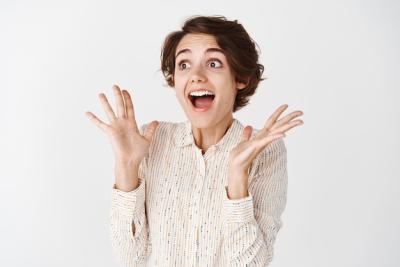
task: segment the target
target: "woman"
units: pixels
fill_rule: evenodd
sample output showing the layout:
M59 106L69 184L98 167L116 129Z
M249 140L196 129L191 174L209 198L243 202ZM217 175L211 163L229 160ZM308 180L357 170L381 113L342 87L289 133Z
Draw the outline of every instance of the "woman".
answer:
M117 105L117 115L113 111L104 94L98 95L111 123L104 123L90 112L86 112L90 119L109 136L116 157L115 172L116 181L112 189L112 199L110 222L112 244L120 259L127 266L137 266L146 264L150 266L266 266L273 258L273 243L282 224L280 218L286 204L287 181L286 160L286 149L282 138L289 129L301 124L303 120L293 120L303 114L299 110L279 118L288 105L282 105L270 116L261 130L255 130L250 126L245 127L233 117L233 113L247 104L250 96L254 94L263 73L263 66L258 63L258 55L254 43L245 30L237 21L230 21L220 16L209 17L197 16L187 20L181 30L168 34L161 55L161 68L168 84L172 87L189 121L178 123L153 121L138 129L131 97L127 90L122 90L117 86L113 87Z

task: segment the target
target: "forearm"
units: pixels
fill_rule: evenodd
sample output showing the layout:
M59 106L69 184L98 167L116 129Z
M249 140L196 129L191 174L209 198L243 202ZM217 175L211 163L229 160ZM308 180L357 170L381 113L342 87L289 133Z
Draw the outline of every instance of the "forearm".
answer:
M224 241L223 245L227 262L227 266L260 266L268 266L272 260L274 252L274 244L278 232L282 225L281 216L286 204L287 189L286 150L282 139L270 145L269 149L261 153L256 172L249 182L248 189L248 197L235 199L231 199L230 191L234 193L237 190L233 182L241 179L245 180L244 171L233 167L229 169L229 178L224 197L223 214L224 212ZM248 173L250 177L251 169Z
M264 235L260 228L259 223L262 225L262 222L258 222L255 218L253 204L253 197L250 193L249 196L244 198L231 200L226 194L224 202L224 212L225 216L224 233L224 239L223 246L226 257L227 265L232 266L241 266L245 263L249 266L266 266L272 260L273 242L269 242L264 239ZM268 236L275 236L274 229L268 229ZM228 189L226 186L226 190L228 193Z
M137 266L146 259L148 246L148 229L147 218L145 212L145 181L141 179L139 181L139 187L135 190L128 192L124 192L113 188L112 197L110 219L111 241L116 253L125 266Z
M236 225L230 225L229 229L225 229L224 236L224 242L223 244L226 257L226 262L227 266L249 266L255 267L256 266L268 266L273 257L273 244L266 242L258 225L254 220L240 226Z

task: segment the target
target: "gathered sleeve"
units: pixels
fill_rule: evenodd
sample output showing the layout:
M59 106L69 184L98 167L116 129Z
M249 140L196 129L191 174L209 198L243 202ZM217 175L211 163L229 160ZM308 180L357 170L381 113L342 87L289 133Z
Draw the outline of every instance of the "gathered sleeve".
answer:
M240 199L229 199L228 194L227 187L225 187L223 207L224 218L223 237L224 258L229 266L267 266L272 261L274 249L273 247L278 232L282 226L281 216L286 206L288 177L287 176L287 157L286 148L282 138L276 140L271 143L259 154L256 166L256 170L249 178L249 183L248 196Z
M145 192L146 190L145 177L147 169L147 160L146 158L140 163L138 174L139 182L139 186L135 189L129 192L127 192L117 189L115 183L112 185L111 200L111 207L109 219L110 235L112 246L120 262L125 266L141 266L145 264L149 251L149 235L147 218L145 210ZM147 124L140 127L140 132L142 135Z

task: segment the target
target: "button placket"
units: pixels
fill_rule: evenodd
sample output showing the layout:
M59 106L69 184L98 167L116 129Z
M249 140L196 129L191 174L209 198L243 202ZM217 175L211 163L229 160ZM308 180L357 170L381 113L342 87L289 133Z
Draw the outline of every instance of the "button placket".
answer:
M201 198L206 170L205 171L206 165L201 151L202 150L195 146L196 163L197 171L198 169L197 175L197 179L194 179L194 187L195 187L193 199L194 201L194 215L195 213L194 220L194 227L195 243L196 253L195 251L196 267L199 263L199 228L201 219L200 216Z

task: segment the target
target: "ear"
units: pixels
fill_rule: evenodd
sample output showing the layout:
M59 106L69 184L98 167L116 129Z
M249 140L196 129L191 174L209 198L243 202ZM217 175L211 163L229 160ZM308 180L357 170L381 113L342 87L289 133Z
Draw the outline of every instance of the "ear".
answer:
M245 83L237 81L236 82L236 88L239 90L244 89L248 84L249 83Z

